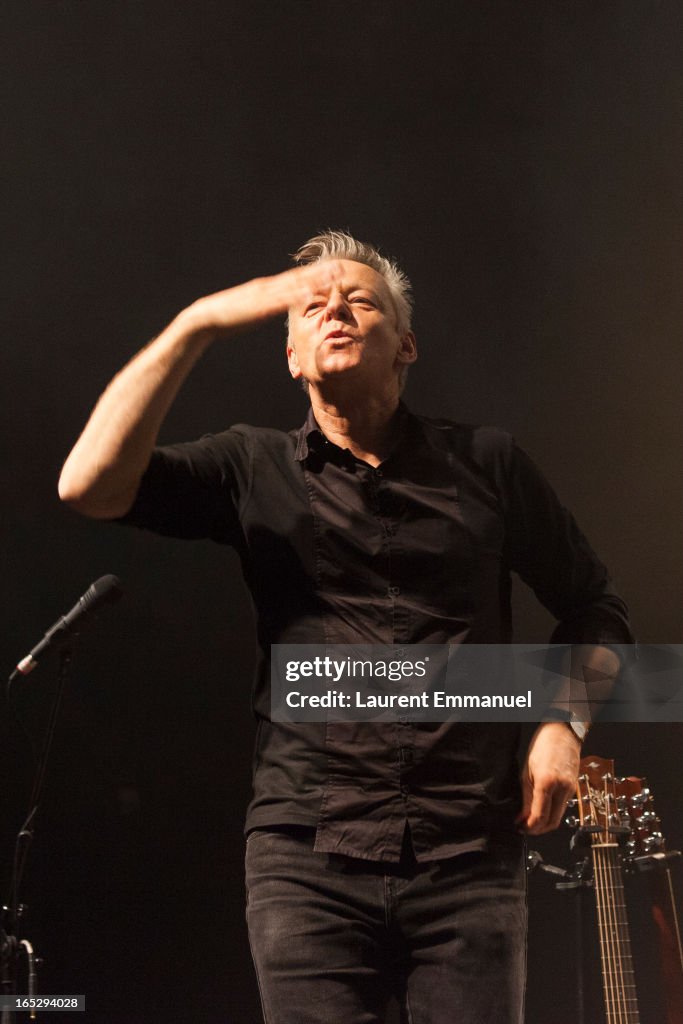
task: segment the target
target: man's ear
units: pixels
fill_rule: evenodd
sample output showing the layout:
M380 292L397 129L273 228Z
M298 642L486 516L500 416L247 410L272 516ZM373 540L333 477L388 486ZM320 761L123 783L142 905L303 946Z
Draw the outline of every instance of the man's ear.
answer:
M415 362L417 358L417 348L416 337L411 330L401 337L397 357L398 361L405 365Z
M286 350L288 365L290 373L293 379L298 379L301 375L301 371L296 353L293 347L288 342L287 345Z

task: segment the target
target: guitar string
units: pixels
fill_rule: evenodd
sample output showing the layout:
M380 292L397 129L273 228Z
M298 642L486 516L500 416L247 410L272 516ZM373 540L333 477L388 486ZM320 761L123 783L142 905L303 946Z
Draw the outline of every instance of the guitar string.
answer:
M603 955L603 985L608 1024L639 1024L639 1014L633 969L624 889L619 848L609 831L610 813L610 797L606 790L609 779L605 776L605 787L604 800L606 827L604 832L594 836L592 847L596 887L596 901L600 942Z
M602 929L603 969L603 987L608 1024L624 1024L624 1020L618 1000L618 989L616 975L616 965L615 930L611 912L611 903L608 892L607 872L604 855L604 844L606 840L606 833L598 833L601 841L594 844L593 854L596 885L596 897Z
M623 993L620 964L619 933L611 885L612 879L610 868L609 845L612 840L609 831L610 801L608 789L610 774L606 773L603 779L603 800L604 828L599 856L601 862L603 886L602 891L607 910L608 932L611 951L612 975L612 988L616 1013L616 1020L621 1024L625 1024Z
M629 1021L636 1021L638 1012L635 997L635 990L625 898L619 848L615 846L605 853L609 861L610 887L612 894L612 905L614 906L617 929L618 967L620 990Z
M600 947L603 968L602 973L602 978L607 1024L613 1024L614 1020L612 1013L613 1002L611 988L610 952L607 942L604 918L604 910L602 892L601 870L598 851L594 845L593 851L595 893Z
M607 1024L618 1024L613 1012L615 1007L613 995L612 947L606 915L606 905L604 883L604 867L600 857L599 838L602 838L602 833L596 833L593 837L592 847L598 926L603 968L602 975L604 997L607 1020ZM591 799L591 822L597 823L597 816L594 803ZM590 782L589 784L589 798L590 796Z
M619 845L612 837L612 845L606 853L609 864L609 873L612 898L617 928L617 942L619 957L618 964L619 968L620 990L629 1021L638 1021L638 1012L633 971L623 878ZM606 801L608 827L612 814L610 808L614 809L615 819L618 823L618 813L616 807L616 792L613 784L610 799ZM614 782L614 778L611 774L607 782Z
M618 1001L618 1011L620 1021L627 1021L622 956L620 941L619 912L615 897L614 874L613 870L614 850L612 845L614 841L609 832L610 808L609 794L605 791L606 841L611 844L600 853L605 863L606 891L611 918L610 924L614 951L614 964L615 970L614 985Z
M624 939L624 945L629 976L630 1002L632 1006L633 1020L639 1022L640 1018L637 989L633 963L628 918L628 909L624 881L623 863L621 849L617 848L615 854L615 862L618 875L621 897L621 914ZM629 813L626 820L631 824Z
M627 997L633 1021L639 1021L639 1010L637 1000L637 993L633 963L627 905L622 864L621 850L618 846L614 852L615 870L620 896L620 913L622 936L622 946L628 979L626 985L629 993Z

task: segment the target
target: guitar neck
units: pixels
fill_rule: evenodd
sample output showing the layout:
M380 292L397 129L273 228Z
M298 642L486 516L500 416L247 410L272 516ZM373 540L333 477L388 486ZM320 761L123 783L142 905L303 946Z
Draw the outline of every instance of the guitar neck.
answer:
M628 830L621 822L616 792L613 760L596 757L582 759L577 789L580 823L590 836L593 864L604 1000L607 1024L640 1024L640 1019L632 957L624 888L622 864L618 836Z
M607 1024L640 1024L640 1020L626 907L621 860L618 845L615 841L602 842L598 840L593 842L592 851L603 988Z

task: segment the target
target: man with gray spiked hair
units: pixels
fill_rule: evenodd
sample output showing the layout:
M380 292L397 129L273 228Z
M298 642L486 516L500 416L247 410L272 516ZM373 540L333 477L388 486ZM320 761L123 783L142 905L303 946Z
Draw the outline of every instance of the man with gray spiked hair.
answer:
M271 720L269 664L272 644L421 644L510 643L510 572L518 572L558 620L553 641L581 645L583 662L608 675L619 662L608 645L631 641L627 613L604 568L535 465L504 431L415 415L399 400L404 374L417 357L408 280L395 263L345 232L329 231L312 238L297 251L295 268L201 298L186 309L119 373L105 391L64 467L59 485L61 498L89 517L112 519L179 537L207 537L236 548L257 609L259 654L253 703L257 722L253 794L246 819L247 920L265 1019L269 1024L379 1024L394 993L407 1018L425 1024L520 1024L523 1015L526 908L524 837L557 828L575 783L583 731L579 723L547 722L537 727L518 771L519 725L503 722L280 722ZM181 385L206 348L286 312L288 319L287 359L290 375L307 383L310 406L304 425L288 432L242 424L192 443L157 447L158 430Z
M412 289L407 277L395 262L382 255L376 248L368 243L360 242L347 233L340 231L328 231L310 239L300 247L293 257L296 263L305 265L327 260L344 260L363 264L370 267L383 277L389 291L394 311L397 330L402 333L410 331L412 316ZM401 394L405 386L409 364L404 362L399 371L399 391ZM308 394L308 381L304 378L300 378L304 389ZM287 321L289 327L289 315Z

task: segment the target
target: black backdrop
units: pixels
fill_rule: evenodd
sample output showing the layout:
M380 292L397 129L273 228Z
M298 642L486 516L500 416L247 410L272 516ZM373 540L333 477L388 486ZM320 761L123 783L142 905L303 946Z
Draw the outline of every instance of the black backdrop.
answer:
M43 991L88 993L90 1020L126 1024L148 1021L254 1022L260 1018L243 925L241 821L249 790L252 620L234 556L208 544L171 542L80 519L58 505L55 486L59 468L100 390L124 361L184 305L201 294L286 266L288 252L321 227L345 227L398 256L414 283L420 356L406 395L416 411L510 428L546 471L617 578L642 641L681 642L680 328L682 309L683 10L677 2L626 0L620 3L390 2L99 2L15 0L4 8L3 280L3 576L6 596L0 652L7 671L97 575L115 571L125 583L126 601L104 614L80 650L68 687L41 819L24 893L31 912L25 930L45 956ZM214 347L190 379L163 429L162 440L186 439L241 421L291 428L304 418L304 397L285 372L280 324ZM532 878L528 1024L561 1024L572 1019L572 948L567 906L544 879ZM682 847L680 726L601 726L588 749L617 758L618 770L650 776L670 846ZM6 718L1 726L4 812L0 828L3 889L32 774L27 743ZM16 704L35 741L40 736L54 683L55 662L47 661L16 693ZM520 587L516 610L519 639L546 639L549 618ZM548 860L566 861L566 834L535 842Z

